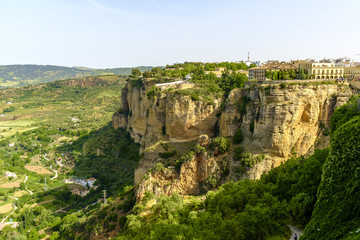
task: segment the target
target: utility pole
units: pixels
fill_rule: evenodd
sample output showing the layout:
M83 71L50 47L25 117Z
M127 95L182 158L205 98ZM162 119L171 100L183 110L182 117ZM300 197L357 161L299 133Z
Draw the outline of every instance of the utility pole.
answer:
M107 195L106 190L103 190L104 206L105 205L107 204L107 197L106 199Z

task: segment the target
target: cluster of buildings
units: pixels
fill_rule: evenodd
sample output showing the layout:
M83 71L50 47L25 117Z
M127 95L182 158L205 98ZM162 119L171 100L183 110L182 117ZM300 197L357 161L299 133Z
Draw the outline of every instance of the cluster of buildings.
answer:
M79 178L71 178L73 179L65 180L65 183L73 183L81 185L85 187L93 188L94 186L95 181L96 183L96 178L83 179Z
M65 183L74 183L82 186L86 188L82 190L83 189L75 188L71 190L72 194L78 195L83 197L87 195L88 194L90 189L95 189L95 190L99 187L94 185L96 181L96 178L83 179L79 178L71 178L73 179L65 180Z
M289 62L269 61L259 66L249 69L249 80L256 79L261 81L270 80L267 76L267 71L293 71L305 73L308 79L331 80L339 79L356 80L360 80L360 63L354 62L347 58L341 58L337 59L325 59L318 61L310 59L306 60L294 60Z

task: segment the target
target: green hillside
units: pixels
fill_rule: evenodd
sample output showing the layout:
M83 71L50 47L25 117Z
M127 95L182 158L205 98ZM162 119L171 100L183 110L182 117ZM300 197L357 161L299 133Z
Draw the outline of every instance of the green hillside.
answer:
M112 114L119 108L121 96L121 90L125 84L126 78L116 75L90 77L59 81L16 88L0 89L0 219L9 222L10 217L14 222L21 222L20 226L16 229L0 226L0 239L42 239L48 235L56 234L56 230L51 228L60 224L63 218L64 224L73 216L56 211L60 209L67 212L73 212L88 206L88 210L99 208L100 203L96 204L103 195L102 190L106 188L109 199L122 191L124 186L133 184L133 175L139 156L139 146L133 142L128 133L123 130L114 130L110 125ZM64 182L65 179L71 179L75 177L85 179L95 177L99 187L90 191L84 198L70 193L75 189L83 190L86 188L78 184ZM7 171L16 174L16 177L4 177Z
M306 228L302 239L319 239L360 239L360 147L360 106L359 97L352 99L349 103L336 110L332 119L331 127L332 127L330 152L324 166L321 184L319 186L316 205L310 222Z
M49 82L57 80L61 80L81 77L102 75L107 74L127 75L131 73L132 68L123 68L95 69L80 67L67 67L48 65L4 65L0 67L0 88L8 87L21 86L32 84ZM150 70L152 67L137 67L142 71Z

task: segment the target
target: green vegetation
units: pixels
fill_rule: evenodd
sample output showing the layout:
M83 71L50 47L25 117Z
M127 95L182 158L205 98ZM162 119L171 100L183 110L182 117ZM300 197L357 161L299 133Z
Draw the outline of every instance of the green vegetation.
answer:
M246 115L246 108L248 104L249 104L251 100L250 98L246 96L242 96L238 104L237 103L238 107L238 110L241 115L242 116Z
M141 72L138 68L133 68L131 71L131 77L140 77L142 73Z
M175 151L165 152L160 152L159 155L161 158L167 159L172 157L176 155L177 152L174 150Z
M282 203L269 194L262 194L267 187L250 181L242 181L237 183L229 183L224 185L215 193L209 193L204 203L195 197L185 203L179 195L173 195L168 197L162 196L157 199L156 204L151 207L151 214L144 217L140 217L141 212L149 209L144 205L147 203L140 203L134 208L139 210L134 214L128 216L124 233L116 239L148 239L150 235L152 239L263 239L280 235L285 237L287 234L286 224L288 216Z
M154 85L151 89L147 91L147 96L149 99L152 98L156 97L160 92L160 89Z
M359 101L360 103L360 97L358 96L354 96L349 102L348 104L344 105L336 110L336 114L334 114L331 120L330 129L332 134L340 127L350 120L354 117L360 115L360 107Z
M242 142L243 140L243 136L242 132L241 127L239 127L234 135L233 140L234 143L237 144Z
M248 80L247 75L238 70L245 70L249 68L243 63L231 63L227 62L219 63L202 63L186 62L182 64L169 65L164 69L154 68L150 71L145 71L143 74L143 78L154 83L162 83L186 78L186 76L191 76L190 82L194 84L193 87L180 90L170 89L165 90L168 92L172 92L176 95L186 96L190 96L193 101L204 101L213 104L215 98L221 98L225 93L225 98L233 88L242 88ZM148 91L147 94L149 98L156 96L160 90L154 87ZM218 77L214 72L215 68L223 68L222 75ZM133 87L142 86L134 80L131 83Z
M100 186L108 190L108 194L113 195L116 191L120 190L122 185L128 185L133 183L133 171L135 168L139 159L139 145L134 144L128 133L122 129L115 130L109 125L89 133L79 138L70 145L64 145L57 150L60 152L69 152L68 159L75 163L73 175L85 178L95 177Z
M255 166L255 165L265 159L265 155L260 155L254 156L253 154L249 153L242 153L241 156L240 161L242 165L250 168ZM236 154L238 154L237 152Z
M306 70L301 69L300 71L291 70L281 71L266 71L266 78L270 78L272 80L283 80L302 79L310 79L310 77Z
M314 154L307 158L302 157L290 159L279 167L272 170L258 181L246 180L239 181L235 183L231 182L223 185L215 192L208 192L205 201L201 197L191 197L185 201L178 195L156 197L152 194L145 198L135 206L132 214L128 215L123 230L116 239L148 239L150 235L152 239L277 239L287 239L289 235L289 230L287 226L291 222L296 225L305 226L309 221L317 199L317 190L321 180L322 167L330 150L316 150ZM209 176L206 180L210 185L217 180ZM190 152L188 156L194 156L195 152ZM242 153L242 149L236 151ZM157 200L151 203L152 199Z
M360 151L360 120L359 111L360 105L357 97L354 97L349 103L337 109L335 112L331 122L331 132L330 153L325 163L321 183L319 187L318 192L316 205L310 221L304 232L304 239L359 239L360 235L360 208L359 201L360 193L359 188L360 184L359 173L360 165L359 161Z
M15 204L19 207L11 217L15 221L20 221L20 229L14 229L7 227L1 232L0 239L42 239L49 233L51 239L60 239L56 236L64 235L66 239L73 239L74 235L68 236L64 229L73 224L73 219L80 219L92 214L94 210L99 208L96 202L102 197L102 189L106 189L109 199L124 193L123 188L127 185L133 185L133 173L139 157L139 146L133 143L128 133L122 130L112 130L109 120L120 104L120 97L121 89L125 84L125 79L118 76L105 76L99 77L61 81L40 85L9 89L0 91L0 110L8 107L5 103L11 100L14 111L7 111L1 120L0 161L0 175L4 176L6 170L17 174L18 178L14 179L0 177L0 204ZM62 181L75 176L84 179L95 177L98 189L92 189L84 198L70 193L73 188L85 189L85 187L74 184L66 184ZM124 202L123 209L132 209L133 201L131 197ZM52 180L50 175L43 175L42 171L50 172L53 177L54 173L50 166L58 171L58 177ZM62 166L55 163L56 158L62 160ZM66 213L56 213L60 209L65 209ZM32 191L34 195L29 195L28 188ZM25 174L28 178L24 184ZM78 210L87 208L86 212ZM34 170L28 171L29 166ZM45 229L45 233L38 232Z
M222 154L229 150L230 146L230 144L226 137L217 137L213 139L211 139L209 146L210 149L219 153Z
M144 78L154 78L153 80L157 82L165 81L168 79L180 78L185 79L186 75L191 75L192 79L197 80L202 80L206 79L209 80L213 79L213 80L217 78L215 74L213 73L206 74L206 71L215 71L216 68L222 68L227 70L226 74L236 73L240 70L246 70L251 67L255 67L253 65L249 67L244 63L225 62L217 63L212 63L190 62L186 62L184 63L180 63L172 65L167 65L165 69L163 69L156 67L144 72L143 75Z

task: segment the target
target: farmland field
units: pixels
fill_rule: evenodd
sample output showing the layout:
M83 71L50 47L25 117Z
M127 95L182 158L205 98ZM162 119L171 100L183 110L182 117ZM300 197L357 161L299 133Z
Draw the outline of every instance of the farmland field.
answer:
M40 175L50 175L53 173L51 172L45 168L41 166L36 166L28 165L24 167L26 168L26 169L32 172L34 172Z
M3 214L8 212L11 211L13 207L11 203L7 203L9 204L1 205L0 206L0 214Z
M17 180L17 181L6 183L1 184L0 187L1 188L7 188L20 187L21 180Z

